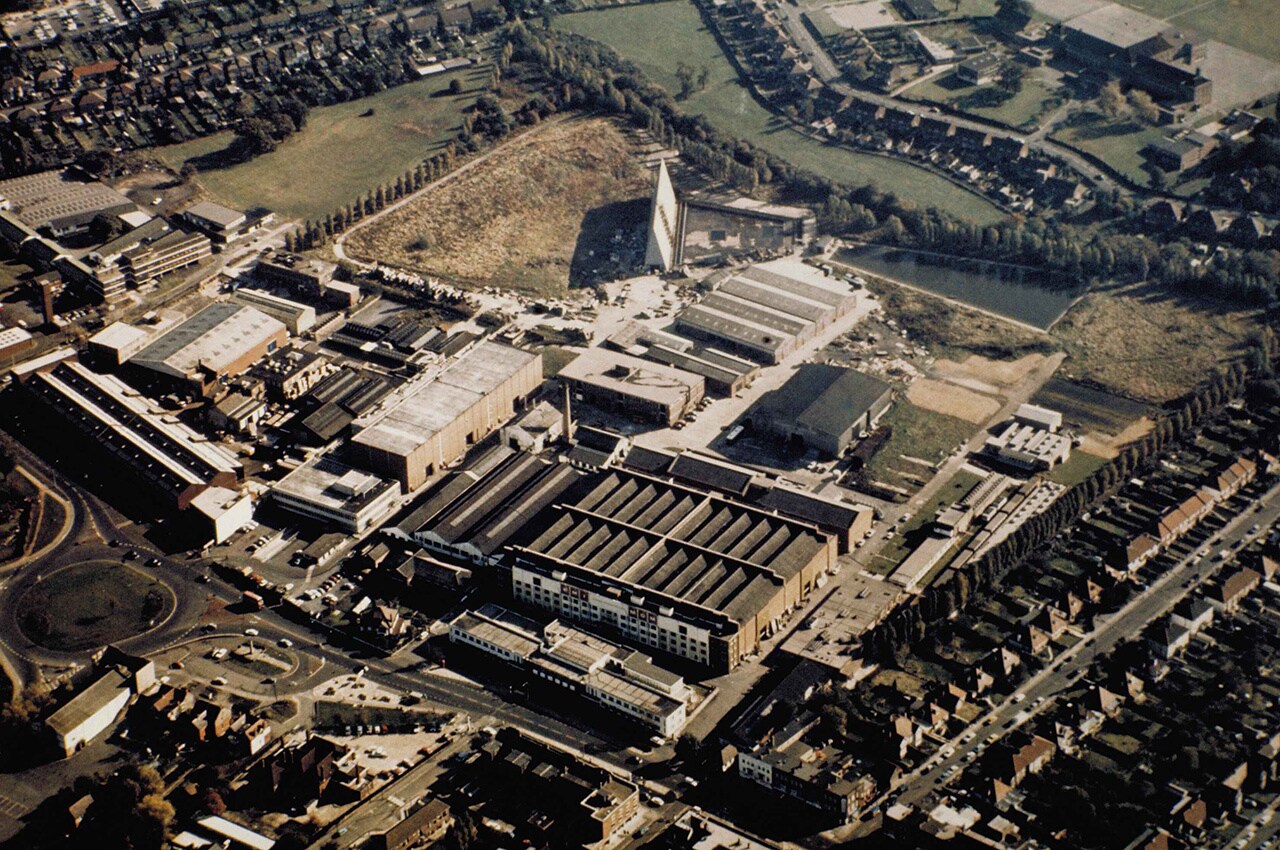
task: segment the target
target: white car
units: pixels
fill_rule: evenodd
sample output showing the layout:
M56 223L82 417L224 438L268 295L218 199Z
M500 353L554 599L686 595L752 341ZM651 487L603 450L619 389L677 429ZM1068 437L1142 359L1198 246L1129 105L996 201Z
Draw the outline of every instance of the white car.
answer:
M278 641L278 645L283 648L290 648L294 645L292 640L286 638L282 638Z
M260 632L255 628L250 627L245 629L244 632L245 635L251 637L255 637L259 636Z
M224 686L228 683L225 677L220 676L211 680L210 684L217 686Z

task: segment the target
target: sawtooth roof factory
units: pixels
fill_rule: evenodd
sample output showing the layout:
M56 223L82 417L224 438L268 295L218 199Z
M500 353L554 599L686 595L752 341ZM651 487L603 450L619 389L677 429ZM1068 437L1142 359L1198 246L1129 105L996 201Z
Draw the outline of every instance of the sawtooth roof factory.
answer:
M407 492L421 487L431 475L463 455L469 447L486 437L511 418L543 382L542 355L484 340L439 371L425 374L390 393L377 407L354 421L355 433L349 445L349 455L356 464L385 477L396 479Z

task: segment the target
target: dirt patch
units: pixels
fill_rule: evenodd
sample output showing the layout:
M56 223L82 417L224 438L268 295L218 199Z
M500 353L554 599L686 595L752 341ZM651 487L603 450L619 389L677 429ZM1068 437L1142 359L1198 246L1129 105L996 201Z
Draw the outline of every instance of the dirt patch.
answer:
M1044 362L1045 354L1031 353L1012 361L996 360L978 355L971 355L960 362L945 359L936 361L934 373L945 379L956 379L977 381L997 387L1007 388L1022 382Z
M1144 436L1151 428L1153 424L1152 420L1146 417L1142 417L1114 436L1102 432L1090 431L1082 435L1080 450L1109 460L1116 457L1120 448Z
M912 383L907 392L907 397L911 403L924 409L952 416L976 424L981 424L998 412L1001 403L996 399L963 387L928 378L923 378Z
M1168 292L1147 284L1088 294L1056 327L1054 333L1069 355L1058 377L1097 384L1126 397L1161 403L1185 393L1205 380L1222 362L1240 351L1256 327L1256 311L1229 310L1211 303L1190 303L1170 296Z
M347 250L353 255L465 283L497 286L549 295L563 294L570 285L588 283L601 264L622 261L642 238L650 175L631 153L628 141L613 123L604 119L571 120L540 131L457 178L427 193L347 239Z

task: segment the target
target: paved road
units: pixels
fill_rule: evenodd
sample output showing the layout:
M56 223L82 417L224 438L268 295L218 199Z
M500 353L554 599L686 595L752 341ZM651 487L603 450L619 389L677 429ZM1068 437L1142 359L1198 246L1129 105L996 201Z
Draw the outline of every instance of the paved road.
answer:
M1053 704L1054 698L1086 671L1098 656L1110 653L1119 643L1135 637L1150 623L1163 615L1215 573L1225 562L1210 559L1212 553L1253 537L1248 529L1256 523L1266 528L1280 518L1280 484L1258 497L1259 511L1248 510L1235 516L1216 534L1179 561L1140 595L1115 614L1098 618L1098 625L1092 633L1018 688L1010 698L976 721L944 745L942 752L954 748L954 754L945 757L937 756L905 777L898 801L907 804L917 804L943 781L943 775L953 768L963 767L969 754L980 752L1006 734L1009 725L1016 728Z

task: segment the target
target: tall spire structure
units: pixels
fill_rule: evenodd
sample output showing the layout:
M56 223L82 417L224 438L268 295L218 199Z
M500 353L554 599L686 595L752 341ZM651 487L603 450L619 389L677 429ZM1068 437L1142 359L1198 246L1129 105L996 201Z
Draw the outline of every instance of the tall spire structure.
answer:
M645 263L646 267L656 267L665 272L670 270L678 264L679 216L679 203L665 163L663 158L658 166L651 208Z

